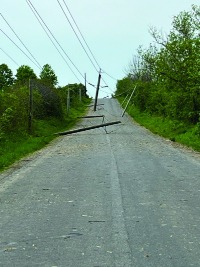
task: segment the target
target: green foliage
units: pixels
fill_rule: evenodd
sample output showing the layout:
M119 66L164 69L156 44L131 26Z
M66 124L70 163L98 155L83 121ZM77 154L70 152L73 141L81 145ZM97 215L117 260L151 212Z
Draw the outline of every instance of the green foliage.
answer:
M127 80L131 77L132 85L137 85L137 89L133 99L135 106L141 111L147 111L148 113L157 115L187 123L196 125L199 121L200 107L200 34L200 7L192 6L192 10L188 12L185 11L174 17L171 30L167 37L163 37L163 35L153 28L150 31L155 43L154 45L151 44L147 50L139 47L137 55L133 57L133 60L129 66L128 72L126 77L117 83L117 88L116 95L121 94L127 95L126 91L131 87Z
M126 77L121 80L118 80L117 82L116 89L117 87L116 95L126 94L133 88L133 84L132 80L130 76Z
M21 86L28 86L29 82L29 79L36 79L37 77L33 70L33 69L26 65L24 65L20 66L17 70L17 72L15 76L16 76L16 83Z
M169 119L170 118L164 118L163 116L153 115L147 112L141 112L138 108L134 106L135 107L132 106L127 110L129 114L133 117L136 122L148 129L155 134L157 134L166 138L174 142L175 141L179 143L192 148L195 150L200 152L200 124L195 125L195 126L187 123ZM121 103L124 99L119 100Z
M45 64L42 69L41 73L40 74L40 78L45 85L46 83L46 85L55 87L56 86L58 82L57 77L55 74L55 73L52 68L49 64Z
M8 67L6 64L1 64L0 67L0 90L10 86L13 84L14 80L12 71Z
M22 87L23 88L21 88L17 90L10 89L9 92L1 92L0 95L0 130L1 136L2 136L10 132L17 131L24 131L27 127L28 105L28 91L27 89Z
M83 115L86 110L86 105L89 104L90 99L86 98L83 103L76 108L71 109L69 117L65 120L59 118L51 117L40 119L34 120L34 131L33 135L28 135L25 131L21 131L17 132L12 130L12 131L6 133L2 139L0 135L0 171L4 169L22 157L39 149L43 147L56 137L53 133L66 130L73 126L77 121L77 117ZM37 91L37 96L39 96L38 93ZM6 114L8 115L10 111Z

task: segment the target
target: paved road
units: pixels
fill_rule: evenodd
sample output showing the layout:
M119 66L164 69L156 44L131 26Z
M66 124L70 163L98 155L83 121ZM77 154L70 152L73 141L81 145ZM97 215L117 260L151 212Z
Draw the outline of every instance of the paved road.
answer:
M170 267L179 267L200 266L200 159L199 155L180 147L176 146L170 142L152 134L132 121L128 116L121 118L121 110L118 103L113 99L104 99L98 103L104 103L95 114L105 115L106 122L122 119L123 124L107 127L107 135L103 128L58 138L49 146L30 158L17 165L11 171L0 175L0 267L33 267L37 266L52 267ZM87 126L101 123L101 118L95 119L83 119L78 127Z

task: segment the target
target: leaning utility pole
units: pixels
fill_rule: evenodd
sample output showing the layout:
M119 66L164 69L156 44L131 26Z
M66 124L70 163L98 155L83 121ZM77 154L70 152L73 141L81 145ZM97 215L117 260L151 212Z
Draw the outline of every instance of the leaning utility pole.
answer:
M100 85L101 75L101 68L99 72L97 87L96 89L96 93L94 105L94 111L96 111L97 102Z

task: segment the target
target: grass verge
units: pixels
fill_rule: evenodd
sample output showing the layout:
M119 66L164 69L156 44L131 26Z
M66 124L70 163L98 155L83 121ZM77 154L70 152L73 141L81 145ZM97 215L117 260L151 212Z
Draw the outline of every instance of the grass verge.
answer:
M33 126L34 126L32 135L28 135L28 134L24 132L12 133L6 135L6 138L0 140L0 171L2 171L9 167L12 164L23 157L38 150L42 148L51 142L57 136L53 134L60 131L65 131L71 128L75 125L78 120L77 117L85 114L87 109L85 104L76 109L72 108L68 117L64 120L60 120L56 118L51 118L44 120L38 120L34 121Z
M168 118L164 118L159 116L153 115L146 112L140 112L135 106L131 106L127 109L127 113L132 117L133 117L136 122L148 129L155 134L157 134L166 138L170 139L172 141L182 144L195 150L196 151L200 152L200 123L194 126L195 125L191 125L178 121L172 120ZM118 99L120 103L122 103L122 99Z

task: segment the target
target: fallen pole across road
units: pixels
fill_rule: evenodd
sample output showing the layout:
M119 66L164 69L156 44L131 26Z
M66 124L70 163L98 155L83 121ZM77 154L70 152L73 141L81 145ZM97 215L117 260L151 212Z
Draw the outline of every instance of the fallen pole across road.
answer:
M95 116L88 116L76 117L79 118L102 118L106 116L102 115L97 115Z
M122 122L120 121L116 121L114 122L110 122L98 125L96 125L84 128L76 129L68 131L55 133L55 135L66 135L80 132L90 130L97 128L105 127L108 126L118 124Z

